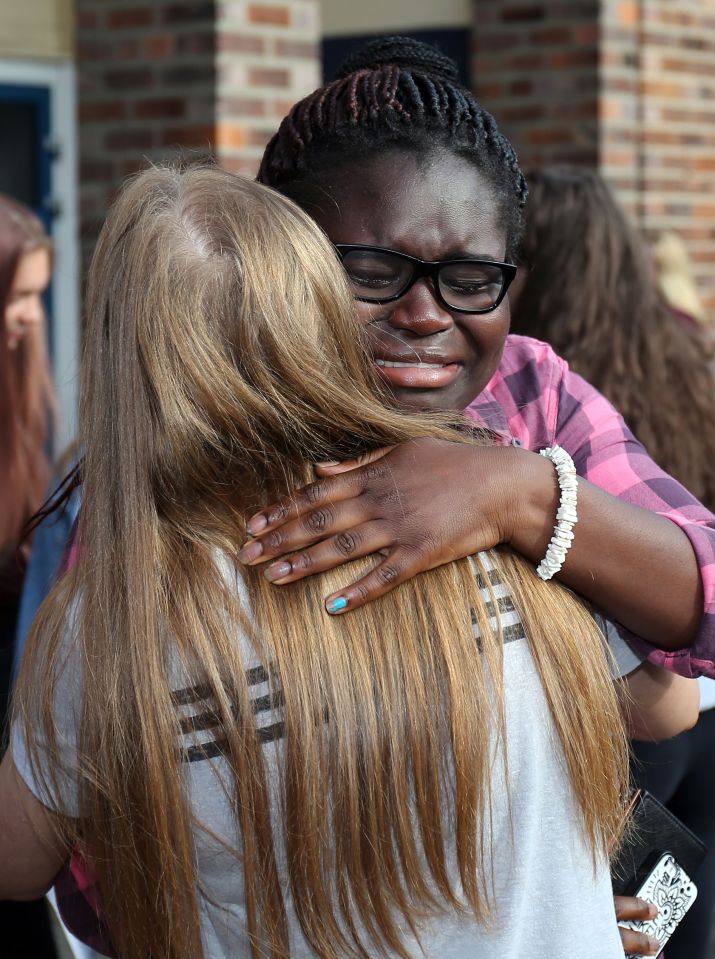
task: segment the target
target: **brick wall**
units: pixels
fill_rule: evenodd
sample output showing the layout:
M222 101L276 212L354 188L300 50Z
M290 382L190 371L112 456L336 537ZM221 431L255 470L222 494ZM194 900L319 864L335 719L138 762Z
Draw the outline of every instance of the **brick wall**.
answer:
M223 0L217 21L218 53L216 147L221 164L234 172L254 174L265 146L292 105L321 83L321 71L319 44L320 28L319 3L314 0L287 0L283 3L251 2L247 0Z
M564 163L595 165L598 161L598 0L543 0L537 3L518 0L474 0L474 40L473 85L477 98L494 114L503 132L509 137L525 167Z
M715 318L715 0L642 0L635 2L604 0L602 18L601 169L617 189L646 235L655 239L663 230L675 230L687 244L703 302L711 318Z
M474 28L473 85L478 98L494 113L503 131L511 139L525 168L564 163L600 168L647 237L655 239L663 230L675 230L686 242L705 307L715 319L715 0L473 0Z
M222 165L237 172L254 174L263 146L293 102L320 83L318 48L318 0L290 0L280 3L232 0L77 0L77 55L79 86L80 206L81 232L85 267L110 198L125 176L151 161L166 159L179 154L192 157L215 156Z

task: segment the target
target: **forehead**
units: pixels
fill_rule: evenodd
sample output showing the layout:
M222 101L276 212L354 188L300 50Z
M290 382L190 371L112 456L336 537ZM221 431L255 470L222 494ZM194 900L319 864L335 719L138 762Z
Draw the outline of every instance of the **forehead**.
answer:
M425 159L403 151L393 151L373 159L357 161L341 169L324 187L321 200L310 211L334 243L363 243L396 249L426 260L436 260L451 256L485 256L502 259L504 255L505 231L494 189L469 160L441 151Z
M48 250L42 247L22 254L17 263L11 287L12 291L30 291L41 290L49 283L50 271L50 256Z

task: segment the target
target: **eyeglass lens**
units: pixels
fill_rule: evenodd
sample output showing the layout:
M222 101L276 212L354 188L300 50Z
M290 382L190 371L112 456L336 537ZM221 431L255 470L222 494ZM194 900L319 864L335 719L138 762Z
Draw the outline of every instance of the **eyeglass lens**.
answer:
M362 299L377 302L393 299L405 292L414 275L415 267L410 261L385 251L353 250L343 255L343 262L354 294ZM499 265L476 261L452 262L448 261L439 265L438 276L439 292L446 303L453 308L477 312L490 309L497 301L504 283L503 273Z

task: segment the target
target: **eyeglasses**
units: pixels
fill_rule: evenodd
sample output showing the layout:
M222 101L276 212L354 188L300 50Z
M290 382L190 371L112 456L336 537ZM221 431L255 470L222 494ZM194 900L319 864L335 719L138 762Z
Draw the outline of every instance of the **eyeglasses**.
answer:
M371 303L386 303L396 300L406 294L418 279L425 276L431 278L437 299L447 308L456 312L476 314L490 312L500 305L518 269L512 264L480 259L461 259L437 261L424 261L406 254L373 246L334 244L347 273L355 299Z

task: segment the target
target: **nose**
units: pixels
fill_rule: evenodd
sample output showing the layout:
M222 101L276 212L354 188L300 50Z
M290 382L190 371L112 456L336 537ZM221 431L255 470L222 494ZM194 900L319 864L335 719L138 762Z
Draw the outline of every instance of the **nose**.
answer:
M390 325L397 329L408 331L420 336L427 336L450 329L454 323L453 317L445 307L437 300L430 279L420 278L403 297L393 303L389 321Z
M40 295L32 295L28 300L22 313L21 322L26 326L34 326L38 324L43 320L44 314L43 302Z

